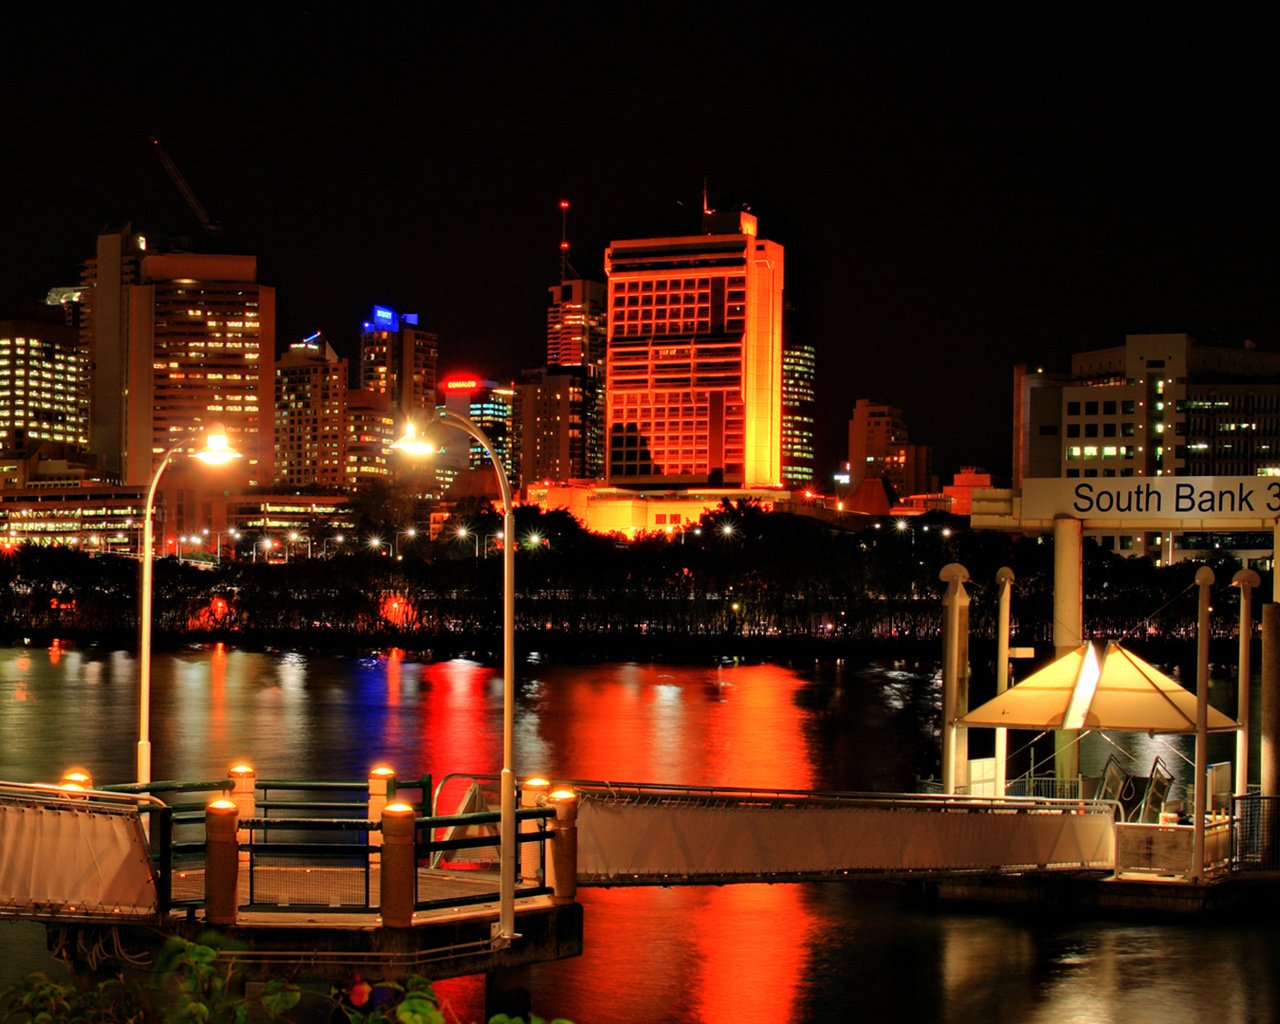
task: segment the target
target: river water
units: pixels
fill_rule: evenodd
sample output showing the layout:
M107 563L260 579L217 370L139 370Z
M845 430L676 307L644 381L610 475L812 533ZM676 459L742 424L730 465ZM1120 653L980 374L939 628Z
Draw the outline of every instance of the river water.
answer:
M585 956L535 970L535 1011L588 1024L647 1022L829 1022L859 1020L1090 1022L1272 1021L1280 1018L1280 937L1269 924L1143 924L1060 920L1051 915L962 913L919 906L896 894L848 883L579 890L586 921ZM918 776L936 771L938 690L931 665L777 665L545 664L533 653L517 672L516 769L523 776L772 788L910 791ZM500 763L502 687L498 671L467 661L421 663L396 650L366 657L243 651L214 646L155 656L152 703L153 774L157 778L217 778L234 762L248 759L263 778L361 778L374 763L390 762L402 777L493 772ZM0 780L52 781L70 764L86 766L101 783L133 777L137 669L130 653L57 645L0 649ZM0 923L0 982L51 966L38 926ZM482 1019L481 980L458 979L438 986L462 1022ZM1143 769L1157 753L1182 781L1189 775L1177 752L1144 737L1121 741ZM1091 737L1082 750L1083 770L1097 772L1113 747ZM1229 739L1215 738L1210 759L1229 757Z

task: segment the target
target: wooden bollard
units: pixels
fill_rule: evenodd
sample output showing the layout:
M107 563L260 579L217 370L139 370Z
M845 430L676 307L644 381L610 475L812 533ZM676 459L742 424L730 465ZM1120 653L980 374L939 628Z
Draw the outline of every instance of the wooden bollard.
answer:
M527 882L538 881L542 874L542 858L539 854L539 844L521 842L518 847L521 879ZM519 805L521 809L535 808L545 803L550 787L550 782L542 778L530 778L521 784ZM536 832L540 826L536 820L520 820L519 829L521 834Z
M228 774L233 783L230 798L236 806L238 818L242 820L253 819L256 815L256 770L246 763L238 763L229 769ZM238 829L236 838L239 845L246 847L251 841L250 831L246 829ZM247 848L240 853L241 863L248 863L249 853Z
M231 799L217 799L206 807L205 898L206 921L212 925L227 926L236 924L238 907L238 877L239 865L237 833L238 817L236 805Z
M394 799L396 784L396 774L394 768L384 765L373 767L369 773L368 780L367 820L376 821L381 819L383 811L389 800ZM382 833L376 830L370 830L368 840L370 846L381 846L383 841ZM376 862L378 853L372 852L371 859Z
M415 810L411 805L401 802L392 802L382 807L381 818L380 910L383 927L406 928L412 925L416 890Z
M548 865L548 883L553 889L552 903L557 904L573 903L576 897L577 831L578 796L574 791L567 789L552 791L545 803L556 811L555 817L549 821L550 841L551 850Z

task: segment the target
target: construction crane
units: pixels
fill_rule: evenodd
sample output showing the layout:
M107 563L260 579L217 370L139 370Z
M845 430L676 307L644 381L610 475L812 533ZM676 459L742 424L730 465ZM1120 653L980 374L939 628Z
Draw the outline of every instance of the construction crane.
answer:
M205 231L212 235L219 235L222 229L220 225L213 221L204 205L202 204L177 166L162 146L158 138L153 136L151 140L157 157Z

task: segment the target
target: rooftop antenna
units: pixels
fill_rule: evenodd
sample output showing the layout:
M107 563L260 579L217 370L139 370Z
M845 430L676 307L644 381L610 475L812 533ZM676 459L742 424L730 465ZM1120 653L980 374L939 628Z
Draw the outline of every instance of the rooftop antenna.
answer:
M702 211L704 215L714 212L709 206L707 181L704 176L704 180L702 194Z
M562 281L567 280L570 270L576 278L577 274L568 259L569 243L567 239L567 212L571 206L568 200L561 200L559 205L562 215L562 237L560 243L560 256L561 260L560 277Z

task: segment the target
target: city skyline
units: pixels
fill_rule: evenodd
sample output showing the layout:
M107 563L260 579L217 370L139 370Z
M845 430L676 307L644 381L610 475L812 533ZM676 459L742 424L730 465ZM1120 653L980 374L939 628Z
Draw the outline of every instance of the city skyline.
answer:
M277 348L319 330L352 359L360 323L375 302L415 311L440 339L442 375L465 369L496 380L545 361L545 290L560 279L560 200L568 199L569 260L582 276L603 280L602 254L609 241L695 232L705 183L712 205L729 211L747 202L787 252L792 341L816 346L820 473L842 457L848 420L859 397L902 408L919 440L934 445L942 476L964 462L1010 472L1012 366L1024 361L1061 369L1071 351L1115 345L1141 331L1188 331L1204 342L1278 341L1267 244L1277 217L1264 157L1273 75L1242 27L1155 25L1130 36L1121 25L933 23L921 28L880 14L847 38L832 38L805 11L752 26L707 9L679 20L635 19L621 32L607 14L589 25L550 14L507 16L497 27L437 26L424 13L339 19L302 11L263 11L250 32L170 14L158 30L145 10L116 21L43 29L33 20L5 106L14 150L3 171L10 238L0 276L0 306L38 301L52 285L73 284L101 226L131 219L137 229L201 238L202 228L150 145L158 137L222 230L215 249L258 256L261 280L278 292Z

